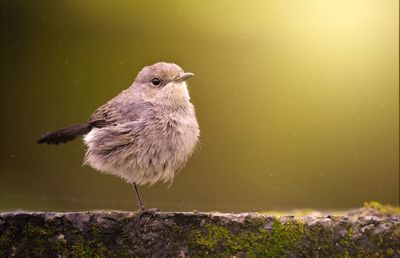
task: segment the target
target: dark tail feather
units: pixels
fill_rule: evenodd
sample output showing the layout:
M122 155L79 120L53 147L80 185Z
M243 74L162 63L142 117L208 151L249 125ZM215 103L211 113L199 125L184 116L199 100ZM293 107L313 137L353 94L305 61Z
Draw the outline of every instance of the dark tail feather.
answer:
M44 143L51 144L58 144L63 143L74 140L74 139L91 131L91 130L93 126L89 123L84 123L86 124L73 125L69 127L60 129L52 132L49 132L43 135L37 142L40 144Z

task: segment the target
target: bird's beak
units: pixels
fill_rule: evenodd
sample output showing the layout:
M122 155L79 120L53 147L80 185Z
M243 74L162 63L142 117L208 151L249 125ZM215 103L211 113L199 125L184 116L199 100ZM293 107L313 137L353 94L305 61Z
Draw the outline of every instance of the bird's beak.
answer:
M173 81L177 82L181 82L184 81L189 78L194 76L194 74L189 72L185 73Z

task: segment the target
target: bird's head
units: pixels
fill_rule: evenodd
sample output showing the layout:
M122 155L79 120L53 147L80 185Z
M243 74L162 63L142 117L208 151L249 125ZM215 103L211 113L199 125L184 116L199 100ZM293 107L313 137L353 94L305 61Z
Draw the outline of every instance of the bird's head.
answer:
M173 63L160 62L149 66L144 67L138 74L134 82L133 87L136 94L140 94L144 99L157 102L161 104L174 104L178 105L188 103L190 99L187 87L185 80L195 75L192 73L184 72L182 68Z

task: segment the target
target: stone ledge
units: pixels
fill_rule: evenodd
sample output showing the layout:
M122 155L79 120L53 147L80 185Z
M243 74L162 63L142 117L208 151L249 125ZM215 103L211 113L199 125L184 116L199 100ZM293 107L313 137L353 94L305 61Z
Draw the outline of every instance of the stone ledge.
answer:
M400 257L400 218L396 216L308 216L304 217L282 216L272 216L256 213L229 214L222 213L182 212L159 212L137 213L112 211L72 212L18 212L0 212L0 257L283 257Z

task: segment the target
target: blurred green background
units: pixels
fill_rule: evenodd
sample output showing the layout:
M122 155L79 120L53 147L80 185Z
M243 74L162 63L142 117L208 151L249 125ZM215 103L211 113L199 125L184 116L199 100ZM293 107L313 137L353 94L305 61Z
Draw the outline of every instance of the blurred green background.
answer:
M160 61L174 62L197 75L188 82L202 132L200 148L171 186L161 184L141 188L146 207L157 207L163 210L189 210L250 211L299 208L342 209L358 206L367 200L376 200L384 203L399 204L399 4L398 0L322 1L317 0L287 1L80 1L1 1L1 133L0 210L20 208L38 210L137 209L131 186L118 179L81 166L85 148L80 140L61 146L40 146L35 142L44 132L71 124L85 121L96 108L129 86L142 67Z

